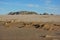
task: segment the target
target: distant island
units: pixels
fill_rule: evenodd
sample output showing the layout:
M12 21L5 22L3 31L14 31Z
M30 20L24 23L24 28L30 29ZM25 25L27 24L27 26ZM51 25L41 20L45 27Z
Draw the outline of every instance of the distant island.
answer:
M46 12L42 14L38 14L37 12L27 11L19 11L17 12L9 12L8 15L52 15L54 14L50 14Z

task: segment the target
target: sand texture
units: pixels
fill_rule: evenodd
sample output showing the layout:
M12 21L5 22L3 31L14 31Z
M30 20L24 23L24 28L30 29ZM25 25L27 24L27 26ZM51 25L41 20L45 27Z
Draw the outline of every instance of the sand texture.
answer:
M0 15L0 40L60 40L60 16L56 15Z

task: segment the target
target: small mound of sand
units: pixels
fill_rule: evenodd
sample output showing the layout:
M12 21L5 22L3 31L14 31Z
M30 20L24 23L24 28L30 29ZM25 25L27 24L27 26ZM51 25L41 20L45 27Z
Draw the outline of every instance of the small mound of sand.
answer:
M44 25L43 29L50 30L52 30L52 25L48 24L44 24Z
M32 22L15 22L13 19L12 21L2 22L0 23L3 24L4 27L13 27L24 28L22 27L29 28L36 28L39 29L37 28L49 31L56 30L59 28L59 25L51 23L44 23Z

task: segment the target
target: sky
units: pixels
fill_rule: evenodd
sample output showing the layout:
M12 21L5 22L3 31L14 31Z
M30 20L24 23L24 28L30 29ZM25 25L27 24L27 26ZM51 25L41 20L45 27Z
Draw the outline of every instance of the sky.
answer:
M0 15L2 15L6 14L10 12L23 11L33 11L39 13L39 14L42 13L46 12L50 14L53 13L54 14L58 14L59 16L60 12L60 0L0 0Z

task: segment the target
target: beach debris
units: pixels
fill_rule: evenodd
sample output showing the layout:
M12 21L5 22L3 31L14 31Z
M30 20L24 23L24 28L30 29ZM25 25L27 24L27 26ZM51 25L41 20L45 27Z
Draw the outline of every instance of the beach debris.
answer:
M33 25L35 28L39 28L41 26L39 24L35 24Z

